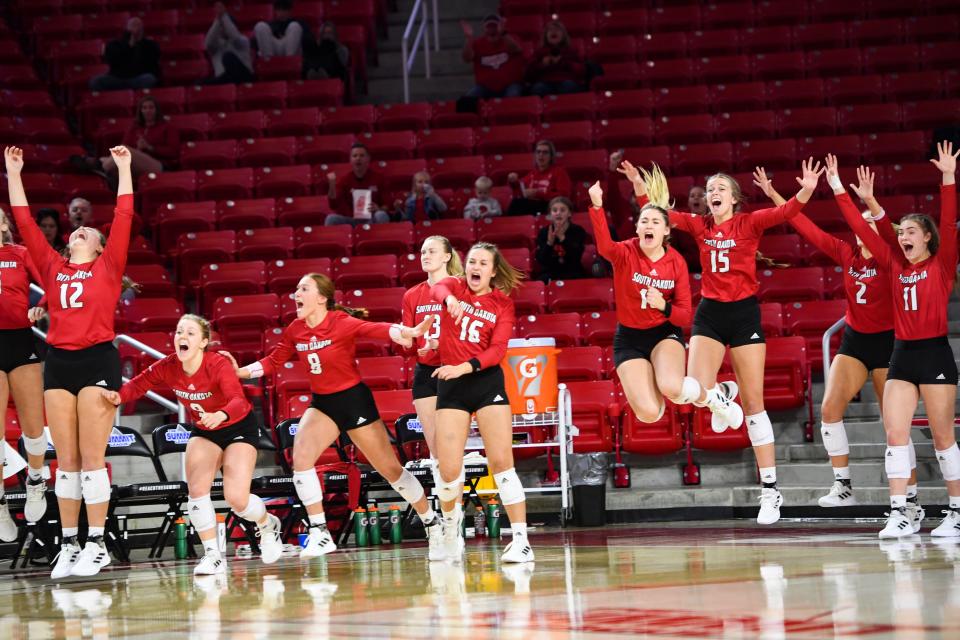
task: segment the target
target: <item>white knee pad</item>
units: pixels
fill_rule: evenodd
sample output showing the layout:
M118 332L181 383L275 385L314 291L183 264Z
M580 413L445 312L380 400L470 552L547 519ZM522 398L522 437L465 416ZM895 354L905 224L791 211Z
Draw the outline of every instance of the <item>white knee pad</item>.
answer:
M917 459L915 446L911 438L908 442L909 450L909 454L910 464L911 470L916 469L917 465Z
M885 454L885 469L888 479L909 479L911 471L908 445L898 446L894 446L888 445Z
M821 432L824 446L829 456L834 457L834 456L849 455L849 445L843 421L833 423L821 422Z
M321 502L323 498L323 494L318 475L314 469L294 472L293 477L294 486L301 503L305 506L309 506Z
M494 475L502 504L506 506L519 503L525 501L525 496L524 489L514 468L509 469Z
M188 517L194 529L199 532L210 530L217 525L216 514L209 494L196 498L190 498L188 501Z
M420 500L424 495L424 491L422 486L418 479L406 469L403 469L401 475L396 481L391 483L391 487L406 501L411 504Z
M257 522L261 521L266 513L265 505L260 497L254 494L250 494L245 509L241 512L234 511L239 517L245 520L253 522Z
M35 438L29 437L25 434L22 435L25 449L29 455L45 455L47 448L47 439L46 434L42 432L40 436Z
M946 450L937 450L936 455L944 481L953 481L960 480L960 449L956 443Z
M80 472L75 472L60 470L58 469L56 473L56 479L54 487L55 495L60 499L77 500L81 500L83 496L82 493Z
M111 496L111 487L108 473L106 468L81 472L81 486L83 499L88 505L104 503L109 501Z
M465 478L465 469L462 467L457 477L450 481L444 481L441 474L439 483L436 489L436 494L442 502L459 501L462 497Z
M774 434L771 422L766 411L757 414L746 416L746 421L749 438L752 446L759 446L774 443Z
M701 392L701 386L697 380L689 376L685 376L682 382L680 394L675 401L678 404L685 404L696 403Z

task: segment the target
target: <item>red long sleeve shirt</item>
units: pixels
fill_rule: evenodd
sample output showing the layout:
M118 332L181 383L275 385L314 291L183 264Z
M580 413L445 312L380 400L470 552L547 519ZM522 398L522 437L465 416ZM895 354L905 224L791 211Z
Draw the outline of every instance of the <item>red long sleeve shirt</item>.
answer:
M149 155L160 161L166 166L178 163L180 153L180 134L176 126L166 122L160 122L150 127L142 127L134 122L124 135L122 143L132 149L137 149L139 137L143 137L154 149L143 151Z
M371 201L381 206L387 194L384 180L381 174L369 168L362 178L357 178L352 170L342 176L338 175L336 179L336 197L329 200L331 208L337 213L349 217L354 217L353 190L358 189L371 190Z
M168 387L188 410L191 422L199 428L207 430L199 423L204 414L223 411L228 417L217 429L222 429L237 423L250 413L252 406L246 398L231 362L217 353L205 352L200 367L193 375L187 375L180 360L174 353L155 363L123 385L120 391L121 401L125 403L141 397L149 390L159 387Z
M424 281L407 290L403 297L402 304L402 325L413 327L419 325L427 315L434 315L434 320L426 334L414 341L414 345L407 352L411 354L425 345L427 340L434 340L439 339L441 328L441 318L444 313L445 309L442 303L435 301L431 294L431 288L428 281ZM417 362L426 366L439 366L441 362L439 350L433 349L425 356L417 355Z
M7 330L28 328L31 324L27 317L29 306L30 282L42 283L41 278L26 248L19 245L2 245L0 249L0 330Z
M669 212L670 225L691 234L698 243L702 267L702 297L723 302L733 302L755 295L759 287L756 272L756 253L761 236L766 229L783 223L801 211L802 205L796 198L792 198L784 204L775 208L754 211L748 214L736 214L721 224L716 224L712 215L700 215L673 211ZM649 201L645 195L636 199L641 207Z
M613 241L606 223L606 214L602 208L590 207L589 213L598 252L613 265L614 290L618 323L625 326L638 329L652 328L668 322L680 326L689 324L692 314L692 303L687 265L681 255L670 247L665 247L665 254L655 261L650 259L641 249L638 238L617 242ZM659 290L670 305L670 313L667 317L663 312L648 305L645 292L649 286Z
M296 354L306 367L310 377L311 390L318 395L332 394L357 385L361 380L356 361L355 338L361 336L389 339L390 323L369 322L355 318L341 311L329 311L321 323L311 329L303 319L296 319L286 328L280 341L271 353L259 361L265 374L272 373Z
M508 342L513 332L515 321L514 303L508 296L496 289L485 295L475 295L462 278L448 277L435 284L430 290L435 302L443 303L449 294L456 297L465 311L459 327L448 313L442 313L439 342L440 358L443 365L459 365L475 357L483 368L498 366L505 355Z
M947 310L949 297L956 277L957 257L956 221L957 213L957 198L956 185L942 185L941 189L940 246L937 254L912 265L899 249L894 250L885 241L872 231L846 193L837 196L838 202L843 202L841 210L851 228L861 239L884 268L889 269L891 286L895 337L900 340L917 340L947 336Z
M552 165L545 172L535 168L520 179L528 198L548 201L555 197L571 197L572 185L570 177L562 167ZM537 196L529 195L530 189L538 189L545 192ZM519 195L519 186L515 190L515 195Z
M37 267L47 299L50 324L47 340L50 345L67 350L78 350L115 339L114 314L120 294L122 277L125 269L130 238L130 227L133 216L133 194L119 195L111 233L101 255L91 263L74 264L54 251L34 221L27 206L12 207L13 216L30 255Z

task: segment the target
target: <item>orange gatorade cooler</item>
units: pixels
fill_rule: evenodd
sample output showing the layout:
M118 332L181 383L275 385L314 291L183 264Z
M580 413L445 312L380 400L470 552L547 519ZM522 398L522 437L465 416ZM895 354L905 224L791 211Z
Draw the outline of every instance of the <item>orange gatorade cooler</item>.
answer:
M508 343L507 353L501 364L504 373L506 389L513 414L529 414L553 412L557 410L558 393L557 355L559 351L553 338L533 338L529 339L511 339Z

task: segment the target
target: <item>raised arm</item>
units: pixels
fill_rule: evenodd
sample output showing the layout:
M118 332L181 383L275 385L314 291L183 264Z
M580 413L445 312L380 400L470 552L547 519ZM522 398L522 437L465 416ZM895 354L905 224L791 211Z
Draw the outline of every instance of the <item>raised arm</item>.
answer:
M111 225L109 237L101 257L110 263L115 271L121 276L125 268L130 240L130 233L134 212L134 199L131 166L132 157L127 147L119 146L110 149L111 155L118 169L119 182L118 187L117 204L113 221Z
M16 223L20 235L35 264L42 270L51 262L59 260L59 256L46 239L31 215L21 176L22 169L24 165L22 148L14 147L7 147L4 154L8 181L8 187L12 216Z
M857 170L858 185L850 184L850 187L854 192L867 206L871 214L871 220L875 223L878 233L894 251L900 251L898 239L889 217L874 196L874 183L875 175L869 167L859 166Z
M843 216L850 228L863 242L880 263L888 267L892 266L897 259L890 247L878 234L874 233L846 191L839 178L836 157L829 153L826 159L827 179Z
M815 162L812 157L802 162L802 175L796 179L801 188L795 196L785 203L772 209L766 209L752 212L748 219L751 226L757 234L767 229L785 222L797 214L810 199L817 185L820 176L824 171L819 162Z
M589 216L598 253L603 257L612 262L618 262L623 254L624 247L613 241L609 229L605 212L603 208L603 191L598 180L588 191L592 205L589 210Z
M955 277L957 260L956 220L957 216L957 197L955 179L957 160L960 150L953 154L953 142L945 141L937 145L939 158L930 160L942 172L940 231L940 247L937 258L948 273Z

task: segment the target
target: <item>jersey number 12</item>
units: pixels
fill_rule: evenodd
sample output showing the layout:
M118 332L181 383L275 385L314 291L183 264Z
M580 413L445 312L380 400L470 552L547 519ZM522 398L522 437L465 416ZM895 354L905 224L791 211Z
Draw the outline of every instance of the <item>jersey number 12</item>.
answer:
M75 308L83 308L83 302L79 299L83 292L83 286L82 282L74 282L70 283L63 283L60 287L60 305L62 309ZM67 291L72 291L69 296Z

